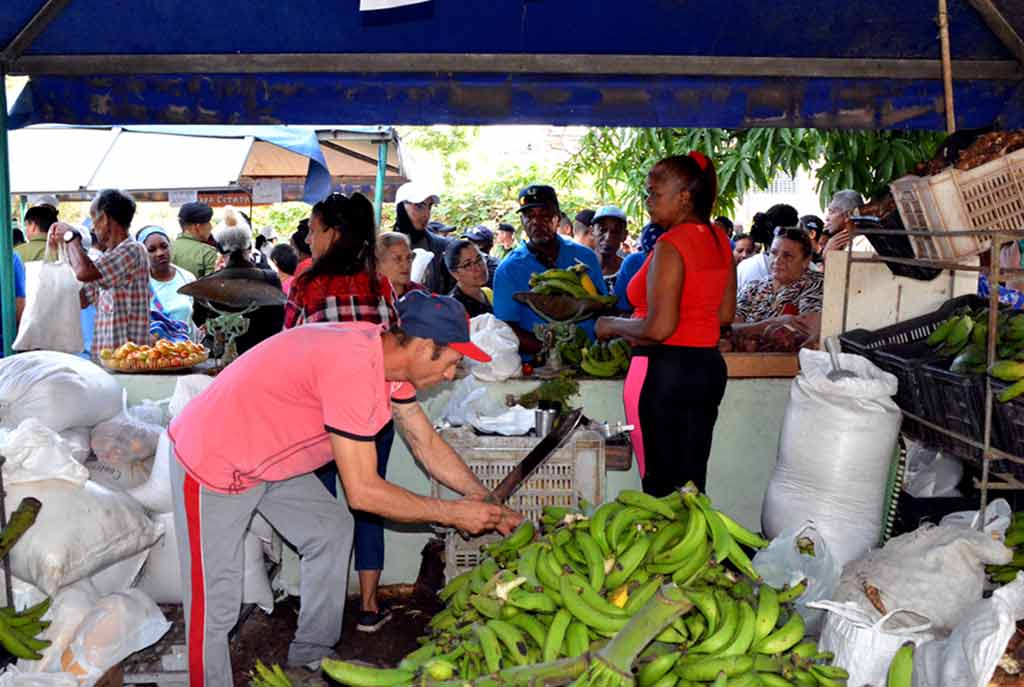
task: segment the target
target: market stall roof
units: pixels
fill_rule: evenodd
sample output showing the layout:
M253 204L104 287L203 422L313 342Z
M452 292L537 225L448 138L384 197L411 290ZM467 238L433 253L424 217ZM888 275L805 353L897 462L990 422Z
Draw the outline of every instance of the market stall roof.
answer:
M175 0L138 0L129 3L89 0L5 0L0 15L0 41L10 74L31 74L30 86L15 106L14 126L42 122L102 124L146 123L307 124L324 121L464 124L526 122L664 126L774 126L942 129L943 96L935 0L886 3L864 0L788 0L767 4L754 0L640 0L594 3L587 0L432 0L391 10L363 13L355 0L221 0L183 4ZM958 126L980 126L1000 118L1005 126L1024 127L1024 41L1024 0L949 0L949 17Z
M317 128L311 127L237 127L215 126L183 127L151 126L117 127L78 127L59 125L39 125L9 133L10 151L11 192L22 194L43 193L72 194L112 187L133 191L217 190L237 189L258 178L305 179L305 198L317 200L326 195L332 182L347 183L374 179L377 168L378 142L388 141L388 171L392 181L405 181L397 135L388 127Z

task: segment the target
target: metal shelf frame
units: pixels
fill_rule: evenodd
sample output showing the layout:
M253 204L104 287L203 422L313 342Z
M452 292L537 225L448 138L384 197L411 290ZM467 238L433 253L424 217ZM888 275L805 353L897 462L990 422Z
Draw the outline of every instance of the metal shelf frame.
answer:
M856 235L888 235L956 237L971 236L991 239L989 267L962 264L954 260L910 259L876 255L871 257L853 256L853 235L847 246L847 260L844 279L844 294L841 329L847 331L850 275L853 263L886 263L937 268L945 270L977 272L989 276L989 301L987 345L987 367L991 368L996 359L996 340L999 310L999 283L1001 276L1011 274L1024 274L1024 268L1001 269L999 261L1001 246L1007 243L1024 239L1024 230L989 230L983 229L932 231L921 230L857 229ZM990 471L990 461L995 459L1024 464L1024 457L1008 453L991 446L994 395L990 376L986 373L986 385L983 441L979 442L904 411L904 415L935 431L971 446L982 450L982 476L979 485L981 491L980 512L988 506L989 490L1024 490L1024 483L1010 476ZM1003 482L992 482L990 477L998 477Z

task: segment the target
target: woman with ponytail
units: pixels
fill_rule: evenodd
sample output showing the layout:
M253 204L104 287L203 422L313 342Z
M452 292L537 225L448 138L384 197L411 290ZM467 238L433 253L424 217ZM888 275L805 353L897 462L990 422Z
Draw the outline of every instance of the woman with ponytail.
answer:
M646 179L647 207L652 223L669 228L657 241L626 291L634 312L632 318L602 317L595 326L598 338L624 337L634 343L633 355L623 391L627 420L636 427L631 436L645 491L660 497L692 480L703 492L705 486L712 435L727 378L726 365L717 347L721 326L733 321L736 305L736 278L729 238L710 220L717 193L717 179L712 162L696 150L688 155L668 157L652 167Z
M398 323L394 293L389 281L376 270L376 236L373 206L365 196L356 193L348 197L339 193L333 193L313 207L309 222L308 241L313 261L310 268L293 280L286 309L285 329L307 323L363 321L380 324L385 331ZM377 593L384 557L384 535L380 520L375 516L357 510L355 526L355 566L360 579L361 609L357 622L357 630L373 633L391 618L389 610L378 602ZM375 436L378 473L383 479L395 433L392 422ZM337 468L333 460L316 472L326 487L337 498Z

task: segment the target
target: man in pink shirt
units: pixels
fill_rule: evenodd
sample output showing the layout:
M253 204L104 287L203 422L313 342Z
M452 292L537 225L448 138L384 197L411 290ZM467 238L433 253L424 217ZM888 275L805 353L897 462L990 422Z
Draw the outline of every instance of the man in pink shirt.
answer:
M507 534L522 519L516 512L482 501L488 491L453 450L438 435L416 400L416 391L453 378L462 355L484 361L490 358L469 341L468 319L462 306L452 298L412 292L397 303L401 326L383 333L379 326L362 322L313 324L276 334L241 356L176 417L169 430L176 458L171 465L176 527L183 579L190 687L226 687L233 684L227 636L237 619L242 594L243 538L253 514L259 512L298 550L302 560L301 607L296 635L289 649L288 664L316 670L340 637L353 533L352 507L398 522L440 523L476 534L495 529ZM391 484L377 474L374 437L393 418L416 457L435 478L465 497L452 502L421 496ZM311 472L334 458L345 490L336 501ZM276 367L280 375L265 374Z

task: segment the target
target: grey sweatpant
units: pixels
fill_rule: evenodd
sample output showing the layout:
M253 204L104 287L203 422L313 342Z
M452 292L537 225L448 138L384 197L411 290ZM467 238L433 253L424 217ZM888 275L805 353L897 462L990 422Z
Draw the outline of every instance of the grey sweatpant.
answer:
M242 598L244 536L254 513L259 512L301 555L300 611L296 635L289 648L288 664L303 664L326 656L340 638L347 589L354 520L342 494L335 500L312 473L279 482L266 482L243 493L229 495L215 492L201 485L186 472L176 458L170 462L175 524L183 584L183 598L187 637L190 687L229 687L233 684L227 635L237 621Z

